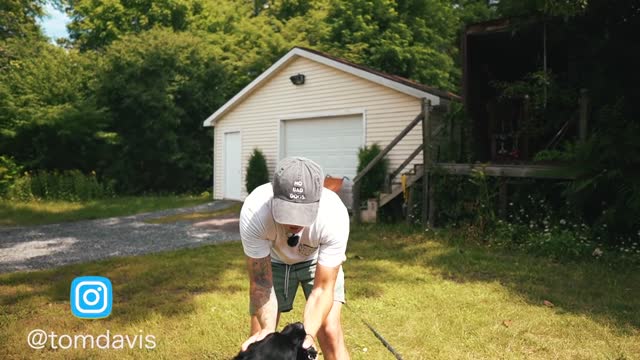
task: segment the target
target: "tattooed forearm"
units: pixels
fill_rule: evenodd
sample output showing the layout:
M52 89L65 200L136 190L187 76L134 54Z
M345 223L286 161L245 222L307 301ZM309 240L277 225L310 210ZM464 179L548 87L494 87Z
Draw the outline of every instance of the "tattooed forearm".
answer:
M253 269L253 276L256 286L264 289L272 287L272 277L271 266L270 261L264 261L264 259L251 259L252 262L251 266Z
M258 259L247 258L250 282L250 314L256 316L262 328L268 328L275 329L277 314L277 301L273 287L270 257Z

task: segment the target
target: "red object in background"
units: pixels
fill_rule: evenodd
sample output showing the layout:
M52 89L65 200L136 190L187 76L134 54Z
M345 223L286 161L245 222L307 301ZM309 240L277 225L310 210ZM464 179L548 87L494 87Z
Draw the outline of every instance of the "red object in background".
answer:
M329 189L337 193L339 192L342 187L343 182L343 178L335 178L331 177L327 176L329 177L325 177L324 183L324 187Z

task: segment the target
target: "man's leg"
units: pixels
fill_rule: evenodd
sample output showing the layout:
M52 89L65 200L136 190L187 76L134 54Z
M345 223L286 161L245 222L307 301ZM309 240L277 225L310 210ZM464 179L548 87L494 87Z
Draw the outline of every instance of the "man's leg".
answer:
M318 334L318 338L325 360L348 360L349 358L344 339L344 334L341 325L341 314L342 302L334 301L333 305L326 319L319 330Z

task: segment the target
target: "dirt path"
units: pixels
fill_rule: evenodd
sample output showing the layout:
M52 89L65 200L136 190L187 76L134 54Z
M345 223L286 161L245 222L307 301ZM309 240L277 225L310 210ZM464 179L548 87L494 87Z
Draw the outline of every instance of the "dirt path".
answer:
M187 248L216 243L239 240L238 223L238 215L225 215L198 222L181 221L163 224L147 223L151 219L173 215L220 210L233 205L233 202L217 201L189 208L174 209L123 217L24 227L0 228L0 273L50 268L68 264L84 262L116 256L144 254L182 248Z

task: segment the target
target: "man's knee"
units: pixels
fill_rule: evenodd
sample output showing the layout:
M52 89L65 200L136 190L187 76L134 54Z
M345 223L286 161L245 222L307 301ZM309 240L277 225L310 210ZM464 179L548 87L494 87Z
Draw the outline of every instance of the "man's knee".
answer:
M343 336L339 311L336 315L335 310L337 309L332 309L332 313L326 318L321 327L319 336L326 342L334 346L339 343L343 340Z
M322 330L324 334L325 335L333 340L336 340L340 338L342 334L342 328L340 322L341 321L332 321L330 322L325 322L322 326Z

